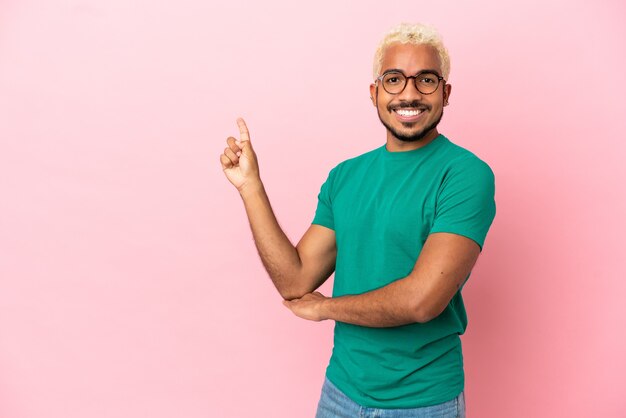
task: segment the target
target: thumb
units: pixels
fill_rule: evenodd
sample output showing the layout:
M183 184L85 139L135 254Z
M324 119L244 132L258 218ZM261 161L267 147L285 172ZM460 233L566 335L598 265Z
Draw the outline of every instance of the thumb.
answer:
M242 154L248 154L248 153L253 151L252 145L250 140L246 140L240 141L242 140L237 140L236 139L235 144L242 149Z

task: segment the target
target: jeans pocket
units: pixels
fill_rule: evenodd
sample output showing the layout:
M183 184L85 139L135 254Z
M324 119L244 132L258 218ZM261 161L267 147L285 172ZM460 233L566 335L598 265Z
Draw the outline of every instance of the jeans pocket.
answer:
M462 391L457 398L457 417L460 418L466 418L465 405L465 400L464 391Z

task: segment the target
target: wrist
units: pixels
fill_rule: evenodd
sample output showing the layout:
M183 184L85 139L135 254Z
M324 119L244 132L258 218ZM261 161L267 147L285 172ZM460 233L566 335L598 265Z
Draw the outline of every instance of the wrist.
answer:
M245 199L250 196L258 194L264 190L263 184L260 179L255 181L247 182L241 186L238 190L242 198Z
M326 297L320 301L320 304L318 309L318 313L320 317L320 320L326 320L331 319L330 316L330 304L332 303L331 299L333 299L330 297Z

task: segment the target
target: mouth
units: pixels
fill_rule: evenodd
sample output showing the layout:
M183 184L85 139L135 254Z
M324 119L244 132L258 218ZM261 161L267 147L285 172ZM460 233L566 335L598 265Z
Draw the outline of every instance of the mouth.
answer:
M398 120L402 122L414 122L419 120L427 109L421 107L419 108L400 108L392 109L392 111L395 115Z

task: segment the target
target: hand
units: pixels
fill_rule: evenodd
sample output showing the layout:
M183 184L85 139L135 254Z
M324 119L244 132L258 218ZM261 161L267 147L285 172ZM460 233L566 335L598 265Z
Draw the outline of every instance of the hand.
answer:
M237 123L239 128L241 140L231 137L227 138L227 146L221 156L220 154L220 161L224 172L229 181L241 192L246 188L255 187L259 186L261 183L257 158L251 144L248 129L243 118L238 118Z
M295 315L304 319L315 321L321 321L329 318L327 318L322 316L321 309L323 304L326 299L329 299L319 292L315 292L306 294L298 299L288 300L284 300L283 304L292 311Z

